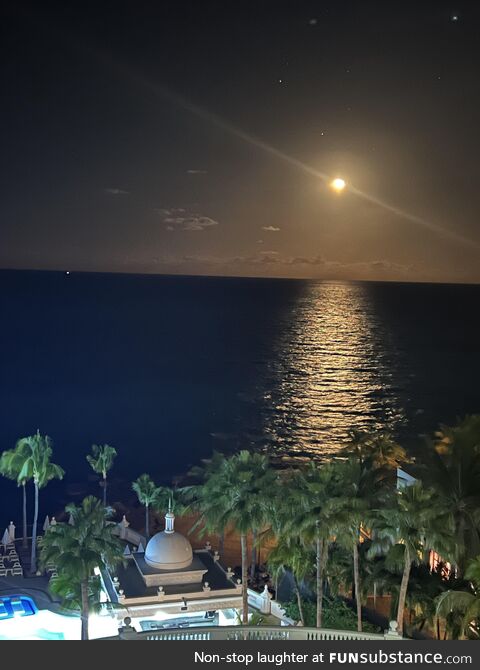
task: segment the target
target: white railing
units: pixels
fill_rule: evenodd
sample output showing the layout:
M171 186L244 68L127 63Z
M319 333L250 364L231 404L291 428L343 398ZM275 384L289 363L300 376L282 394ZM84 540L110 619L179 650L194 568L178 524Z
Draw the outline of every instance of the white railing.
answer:
M139 632L128 626L119 630L118 640L159 641L190 640L195 641L210 640L215 641L226 640L239 641L243 640L274 641L328 641L345 640L398 641L404 639L393 630L387 631L383 634L360 633L353 631L311 628L295 626L283 627L254 626L208 627L185 629L151 631Z

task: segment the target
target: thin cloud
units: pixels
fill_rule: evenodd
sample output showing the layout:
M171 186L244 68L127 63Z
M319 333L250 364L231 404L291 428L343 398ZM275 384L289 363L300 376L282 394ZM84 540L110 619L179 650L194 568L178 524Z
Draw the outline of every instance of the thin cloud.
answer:
M166 230L171 231L179 230L180 231L203 231L208 228L218 226L219 222L207 216L196 214L190 214L186 212L185 208L163 208L155 210L162 217L162 221L166 226Z
M270 232L279 232L281 228L270 225L268 226L263 226L262 229L263 231Z
M127 195L131 193L129 191L118 188L104 188L105 192L112 195Z
M304 257L283 255L276 251L263 251L252 255L223 257L200 255L187 255L168 260L180 265L192 263L215 267L246 267L250 268L262 266L275 265L279 267L299 268L314 267L328 276L338 275L342 277L349 272L362 276L377 276L378 272L389 275L393 274L397 276L409 276L415 268L411 265L404 265L386 260L382 260L343 262L325 259L321 255Z
M219 222L214 220L209 217L203 216L194 216L187 218L183 219L181 218L177 220L179 224L183 230L192 231L202 231L208 228L213 227L219 225Z
M207 172L206 170L198 169L188 169L187 172L187 174L194 175L203 175L207 174Z
M184 213L187 211L183 208L156 208L155 210L159 215L167 217L173 217Z

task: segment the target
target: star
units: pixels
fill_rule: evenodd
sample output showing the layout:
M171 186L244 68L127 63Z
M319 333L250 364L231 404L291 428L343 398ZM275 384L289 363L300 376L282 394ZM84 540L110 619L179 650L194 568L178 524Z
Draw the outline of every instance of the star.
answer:
M453 16L452 14L451 21L454 22L458 22L459 18L460 17L456 14L454 14Z

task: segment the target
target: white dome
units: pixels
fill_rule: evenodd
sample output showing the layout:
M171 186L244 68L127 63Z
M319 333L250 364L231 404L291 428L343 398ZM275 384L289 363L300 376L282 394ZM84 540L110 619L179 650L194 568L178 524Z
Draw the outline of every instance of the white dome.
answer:
M150 567L161 570L175 570L187 568L191 565L193 558L193 551L190 542L182 535L173 530L173 514L168 513L166 517L167 525L166 530L158 533L151 538L148 543L146 548L144 557L146 562Z

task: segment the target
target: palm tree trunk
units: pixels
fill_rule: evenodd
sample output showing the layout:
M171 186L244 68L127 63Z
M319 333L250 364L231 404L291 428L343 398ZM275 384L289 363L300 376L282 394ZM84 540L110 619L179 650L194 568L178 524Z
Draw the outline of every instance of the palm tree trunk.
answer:
M294 578L295 591L296 593L297 601L299 612L300 619L302 626L305 626L305 622L303 609L303 605L301 596L300 589L297 578L296 578L294 574L293 578Z
M241 536L241 552L242 574L242 623L246 626L248 623L248 578L247 574L248 570L247 551L247 539L246 534L242 533Z
M147 503L145 506L145 529L146 539L148 540L149 536L150 538L149 529L149 507Z
M257 531L253 529L252 534L252 546L251 557L250 576L252 580L255 578L256 565L257 557L257 549L256 545L257 537Z
M107 507L107 479L106 474L103 474L103 503L104 507Z
M405 605L408 586L411 567L411 561L409 549L405 545L404 567L400 589L397 616L397 631L401 636L403 633L403 626Z
M359 555L357 542L355 540L353 547L353 560L354 572L355 594L357 617L357 631L362 633L362 615L361 594L361 590L359 568Z
M323 592L324 570L326 558L325 556L326 550L326 541L318 538L316 542L316 552L317 574L316 578L317 596L316 628L321 628L322 624L323 598Z
M223 528L219 534L219 552L220 556L223 556L224 551L225 537L225 531Z
M88 624L89 612L88 589L88 579L82 579L81 584L81 640L88 640L89 638Z
M26 486L26 482L22 482L23 494L23 547L28 547L27 532L27 507Z
M35 495L34 516L32 532L31 553L31 562L30 569L33 574L35 574L37 570L36 561L36 551L37 533L39 498L39 491L38 482L34 480L35 491Z

